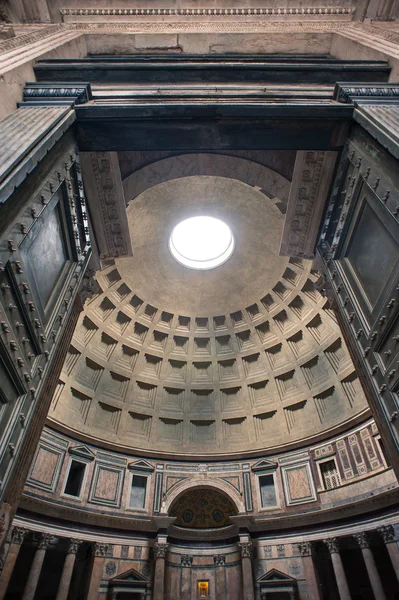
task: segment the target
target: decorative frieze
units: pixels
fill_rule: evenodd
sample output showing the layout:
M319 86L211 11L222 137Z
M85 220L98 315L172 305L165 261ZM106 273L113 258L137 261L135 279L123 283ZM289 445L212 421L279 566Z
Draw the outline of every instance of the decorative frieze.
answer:
M88 8L60 8L61 17L124 17L159 16L163 17L172 16L206 17L215 16L231 17L260 16L273 16L286 18L293 17L319 18L325 16L335 17L350 15L355 11L353 7L338 6L334 7L323 7L303 6L301 7L250 7L222 8L218 7L210 8L115 8L108 7Z
M226 559L225 555L220 554L213 556L215 566L218 567L222 567L225 565Z
M112 557L113 555L113 548L112 544L108 544L97 542L93 544L93 552L95 557Z
M193 558L192 556L188 555L182 555L181 558L181 566L184 567L189 568L192 566Z

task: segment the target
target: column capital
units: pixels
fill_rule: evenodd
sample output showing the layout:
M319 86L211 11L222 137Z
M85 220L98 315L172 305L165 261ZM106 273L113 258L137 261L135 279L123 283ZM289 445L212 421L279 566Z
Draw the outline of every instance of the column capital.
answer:
M251 558L252 556L252 542L239 542L238 545L240 549L241 554L241 558Z
M311 556L312 554L313 541L305 541L297 544L299 551L302 556Z
M328 538L322 541L327 545L330 554L335 553L339 553L339 539L336 537L332 538Z
M357 534L353 534L353 537L356 541L361 549L369 548L369 541L366 532L362 532Z
M82 540L77 539L73 538L70 538L68 541L68 545L67 554L77 554L80 544L81 546Z
M225 555L220 554L213 556L214 563L216 567L221 567L225 565L226 558Z
M166 553L169 545L167 543L159 542L155 542L153 547L154 553L154 555L156 559L160 558L164 558L166 557Z
M12 530L11 537L11 542L17 544L22 545L25 538L29 531L28 529L22 527L14 526Z
M38 536L38 549L42 549L47 550L48 547L52 541L53 537L53 535L49 533L43 533Z
M93 550L95 558L96 557L112 557L113 553L113 546L110 544L108 544L96 542L93 546Z
M387 526L382 526L377 529L378 533L382 536L383 540L385 543L394 542L396 537L395 535L395 531L392 525L385 525Z
M182 555L181 558L181 566L184 567L189 567L189 569L192 565L193 559L193 557L189 555Z

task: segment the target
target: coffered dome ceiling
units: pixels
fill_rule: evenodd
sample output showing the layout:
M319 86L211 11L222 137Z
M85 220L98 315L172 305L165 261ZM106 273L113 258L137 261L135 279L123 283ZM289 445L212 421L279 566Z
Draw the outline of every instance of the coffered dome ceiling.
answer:
M178 455L205 456L266 450L270 452L300 445L348 424L367 410L367 405L346 347L332 312L325 308L326 301L314 287L319 275L311 270L311 261L283 257L278 254L284 218L277 194L225 177L194 175L142 187L144 191L130 202L127 209L134 257L106 261L96 278L103 292L86 302L68 353L49 416L51 423L84 439L97 439L99 443L145 453L163 452ZM209 271L197 271L184 267L173 258L168 248L168 240L173 227L185 218L204 214L222 219L232 230L235 240L234 254L221 266Z

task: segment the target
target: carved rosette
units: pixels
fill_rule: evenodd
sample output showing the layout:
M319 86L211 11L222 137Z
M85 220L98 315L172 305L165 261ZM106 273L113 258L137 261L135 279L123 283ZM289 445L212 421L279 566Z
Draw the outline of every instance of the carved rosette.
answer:
M71 538L68 541L68 547L67 554L77 554L79 548L81 543L82 543L82 540Z
M184 567L190 567L192 566L193 558L192 556L188 555L182 555L181 558L181 566Z
M339 553L339 542L338 538L334 537L335 538L330 538L323 540L323 541L327 546L330 553Z
M165 559L167 550L168 548L168 543L156 542L153 547L154 554L156 561L160 558Z
M298 546L299 551L302 556L311 556L312 554L312 542L310 541L304 541L306 542L299 543Z
M241 554L241 558L247 558L251 559L252 557L252 542L239 542L238 545L240 549Z
M47 533L43 533L39 535L38 540L38 549L42 549L47 550L53 538L52 534Z
M12 531L11 538L12 543L22 545L26 535L29 533L29 530L25 528L15 526Z
M369 548L369 541L365 532L360 532L362 533L354 534L353 536L356 541L361 549Z
M225 555L218 554L213 557L215 566L218 567L223 567L225 564L225 559L226 561Z
M394 542L395 540L395 533L394 528L390 525L386 525L388 526L382 526L377 529L378 533L382 536L384 542L387 543Z

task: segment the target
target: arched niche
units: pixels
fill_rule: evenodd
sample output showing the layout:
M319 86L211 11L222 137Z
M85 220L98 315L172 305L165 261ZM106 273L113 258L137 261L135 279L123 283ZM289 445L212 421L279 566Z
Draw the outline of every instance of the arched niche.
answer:
M174 526L193 529L216 529L233 525L230 517L238 515L238 509L231 496L214 486L202 486L190 487L181 492L170 504L168 512L170 517L175 517Z

